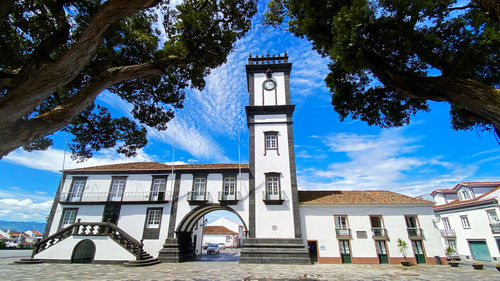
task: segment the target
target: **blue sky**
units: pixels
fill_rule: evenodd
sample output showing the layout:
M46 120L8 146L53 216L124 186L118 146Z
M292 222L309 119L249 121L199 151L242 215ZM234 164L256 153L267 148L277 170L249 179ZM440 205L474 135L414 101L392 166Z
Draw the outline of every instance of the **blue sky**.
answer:
M340 122L330 103L330 94L323 81L327 73L327 60L314 53L308 40L296 38L286 32L263 26L261 16L265 4L261 2L251 30L245 37L238 41L226 64L213 71L206 79L207 87L202 91L189 90L186 97L184 109L176 111L176 117L165 131L149 130L149 144L134 158L125 158L110 150L100 152L87 162L78 164L66 157L66 168L138 161L171 162L175 134L175 161L185 163L238 163L238 134L240 135L241 163L248 163L248 132L244 107L248 102L246 83L245 65L249 54L281 53L288 52L289 61L293 63L291 78L291 98L296 107L294 115L294 137L299 189L306 190L385 189L413 196L430 193L434 188L450 188L460 181L479 181L500 180L500 147L491 133L476 131L453 131L450 126L449 107L446 103L431 103L431 113L420 112L411 120L411 124L400 128L384 129L368 126L364 122L350 119ZM63 159L65 133L55 133L53 147L43 152L28 152L17 150L0 160L0 220L44 221L49 211L60 177ZM129 115L130 105L109 93L103 92L98 99L98 103L107 105L115 116ZM222 215L214 212L212 218Z

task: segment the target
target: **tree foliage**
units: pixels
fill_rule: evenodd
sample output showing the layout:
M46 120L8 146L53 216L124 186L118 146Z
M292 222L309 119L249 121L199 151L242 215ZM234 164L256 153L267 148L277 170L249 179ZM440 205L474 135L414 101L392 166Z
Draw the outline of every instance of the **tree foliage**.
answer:
M134 156L138 148L146 146L146 126L161 130L167 129L167 121L174 117L173 108L182 108L186 87L204 88L204 77L214 68L224 63L236 40L245 34L251 26L250 19L257 11L253 0L187 0L173 8L169 1L149 0L87 0L83 1L67 0L29 0L15 1L7 0L0 4L0 103L0 158L22 145L26 150L45 149L53 143L49 135L61 129L71 133L74 137L70 146L74 157L83 160L92 156L93 151L118 146L117 151L128 156ZM131 114L135 120L126 117L112 116L106 107L95 104L95 99L105 89L132 105ZM164 29L165 38L161 38L160 29Z
M448 102L451 106L451 122L454 129L469 129L477 127L483 130L494 130L500 137L500 92L498 88L500 80L500 42L499 5L491 0L474 1L470 2L453 0L380 0L376 1L353 0L329 1L271 0L266 13L266 23L281 28L286 28L295 35L309 39L316 51L323 56L330 58L329 71L325 81L332 93L332 105L343 121L348 116L365 120L368 124L386 127L400 126L409 122L411 116L422 110L429 110L428 101Z

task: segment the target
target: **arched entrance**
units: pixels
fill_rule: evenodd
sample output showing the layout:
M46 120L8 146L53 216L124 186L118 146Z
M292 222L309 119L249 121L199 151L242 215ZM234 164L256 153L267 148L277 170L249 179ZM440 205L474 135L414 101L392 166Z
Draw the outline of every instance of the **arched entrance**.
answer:
M90 240L89 239L85 239L85 240L79 242L74 248L71 261L73 262L71 263L92 263L94 259L95 253L96 248L94 243Z
M238 212L228 206L216 204L206 204L197 208L186 214L179 224L175 232L179 254L179 261L187 261L194 260L196 256L195 250L195 246L193 240L193 230L200 219L211 212L221 210L228 211L234 214L238 217L242 224L246 233L248 230L247 225L243 219ZM198 237L197 239L202 239L202 237Z

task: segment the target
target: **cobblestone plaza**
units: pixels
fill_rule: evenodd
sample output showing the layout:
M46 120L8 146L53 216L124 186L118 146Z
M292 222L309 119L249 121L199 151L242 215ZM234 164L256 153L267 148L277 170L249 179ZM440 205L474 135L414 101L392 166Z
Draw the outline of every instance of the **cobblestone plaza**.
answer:
M223 262L191 262L175 264L162 263L154 266L136 268L119 265L77 264L61 264L49 263L26 265L12 264L17 258L1 258L0 263L0 280L131 280L243 280L247 281L256 280L390 280L500 280L500 273L495 268L487 267L483 270L475 270L469 265L453 268L443 265L421 265L409 267L403 267L399 265L363 265L341 264L287 265L271 265L239 264L235 261Z

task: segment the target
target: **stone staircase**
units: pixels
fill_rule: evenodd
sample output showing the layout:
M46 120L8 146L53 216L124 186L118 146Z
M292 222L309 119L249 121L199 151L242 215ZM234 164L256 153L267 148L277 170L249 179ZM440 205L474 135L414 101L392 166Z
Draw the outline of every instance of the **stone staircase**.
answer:
M136 260L132 260L125 263L122 265L129 267L148 266L158 264L162 262L157 258L153 258L150 254L143 250L141 252L140 258Z
M270 264L311 264L311 262L308 251L302 239L298 238L284 239L264 239L246 238L240 257L239 263Z
M39 259L27 258L29 259L25 258L24 258L17 261L14 261L15 264L38 264L43 263L43 261Z

